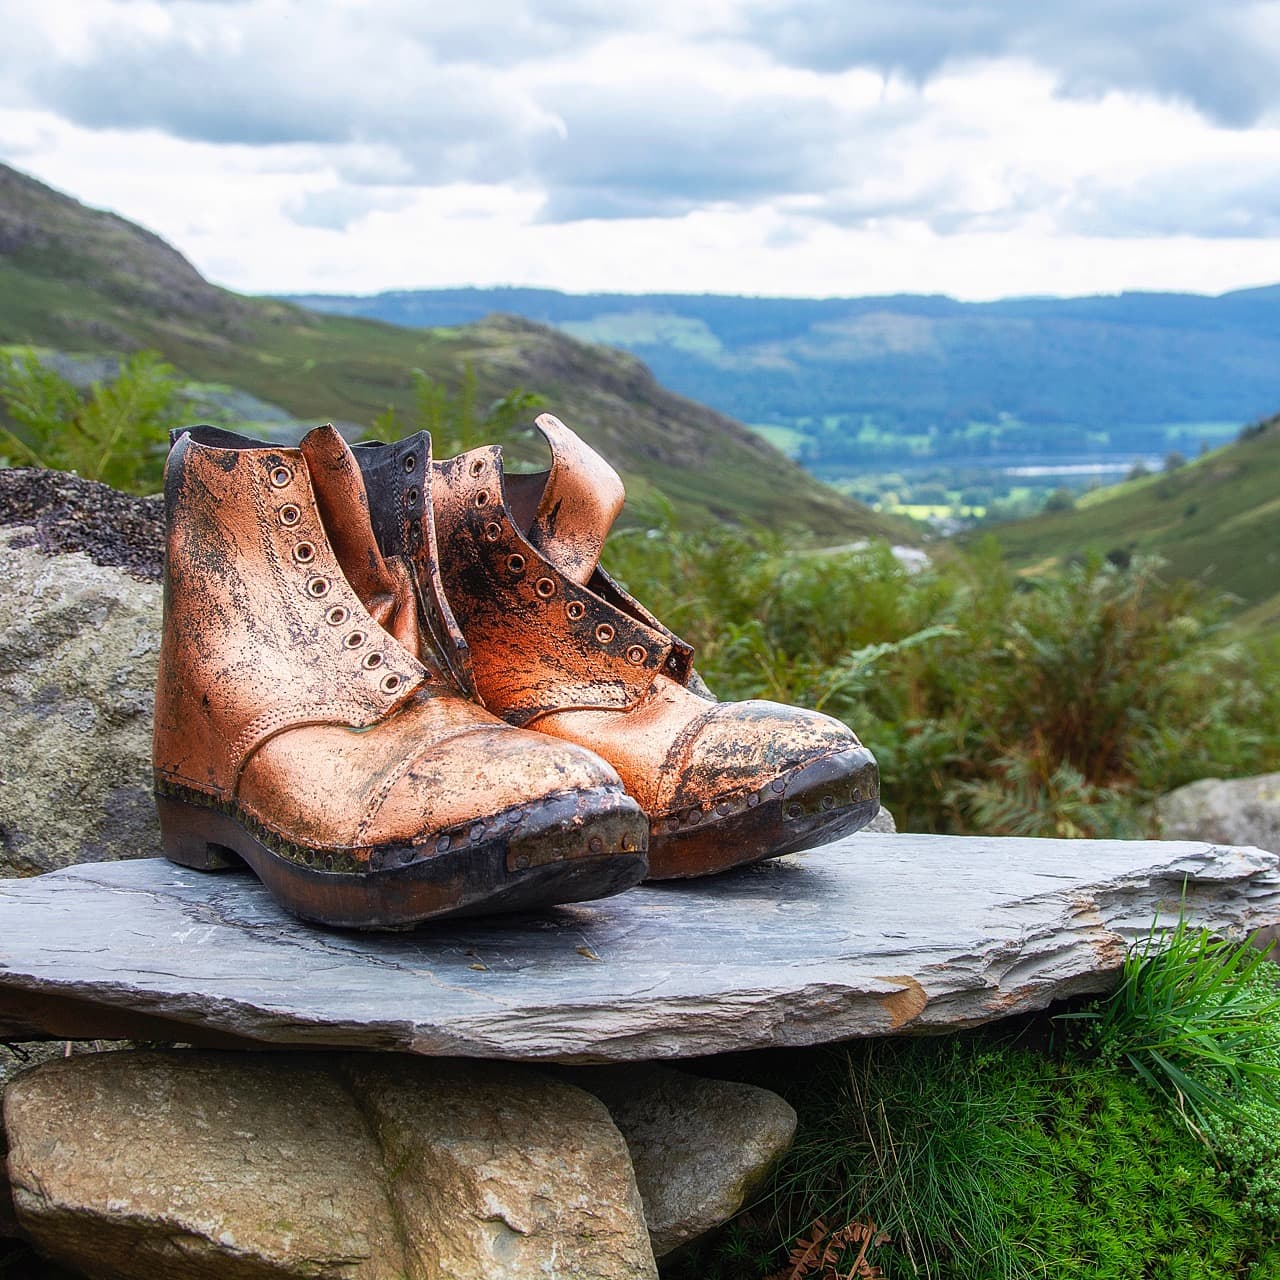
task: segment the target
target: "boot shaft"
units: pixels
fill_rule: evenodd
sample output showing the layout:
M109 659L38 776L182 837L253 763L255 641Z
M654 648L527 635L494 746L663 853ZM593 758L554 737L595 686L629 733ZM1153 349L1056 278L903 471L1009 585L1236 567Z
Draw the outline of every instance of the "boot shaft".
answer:
M362 728L376 723L425 684L428 670L378 624L344 573L324 525L304 453L299 449L203 444L184 434L172 448L166 467L165 498L167 536L163 628L156 701L154 761L158 776L218 797L232 792L245 761L260 744L288 727L309 723L336 723Z
M505 476L499 447L478 449L438 464L434 469L433 498L445 589L465 635L469 636L476 689L483 701L514 724L532 724L540 715L570 707L620 709L635 705L660 675L685 675L692 650L654 619L649 618L597 566L584 538L577 541L571 576L540 552L523 528L522 495L543 477Z

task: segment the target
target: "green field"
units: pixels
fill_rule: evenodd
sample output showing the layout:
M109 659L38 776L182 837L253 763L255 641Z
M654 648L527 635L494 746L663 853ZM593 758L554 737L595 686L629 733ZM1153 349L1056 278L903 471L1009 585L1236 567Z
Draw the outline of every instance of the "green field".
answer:
M1137 554L1157 555L1167 562L1168 575L1194 579L1219 592L1229 592L1240 599L1242 623L1257 628L1280 624L1280 420L1278 416L1241 439L1170 472L1163 472L1083 495L1074 511L1045 515L996 527L995 534L1006 555L1018 566L1039 571L1062 565L1073 557L1093 552L1122 560Z

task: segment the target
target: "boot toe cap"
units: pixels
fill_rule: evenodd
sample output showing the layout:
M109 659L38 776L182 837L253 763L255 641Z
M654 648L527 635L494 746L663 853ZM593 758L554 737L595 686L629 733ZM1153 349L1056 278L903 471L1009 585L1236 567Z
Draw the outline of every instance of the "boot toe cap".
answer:
M505 726L476 728L453 736L412 760L386 789L380 805L369 815L361 843L390 844L413 839L416 833L467 828L479 831L495 825L519 826L555 798L574 795L589 796L621 793L622 785L617 773L590 750L570 743Z
M665 810L711 804L757 791L827 758L850 757L852 767L859 753L871 759L853 732L843 722L822 713L763 700L715 704L685 730L672 748L666 765L661 807Z
M770 857L815 847L861 828L875 814L879 803L879 773L873 756L844 724L825 715L764 701L716 706L687 737L674 764L667 806L651 818L649 857L651 878L664 879L706 875Z

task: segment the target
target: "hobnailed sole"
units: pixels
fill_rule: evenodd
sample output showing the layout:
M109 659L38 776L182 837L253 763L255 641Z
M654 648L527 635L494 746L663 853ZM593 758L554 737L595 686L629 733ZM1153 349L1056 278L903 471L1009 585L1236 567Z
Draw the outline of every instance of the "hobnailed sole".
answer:
M359 929L401 928L444 917L530 910L611 896L638 883L645 876L647 820L637 804L620 789L606 787L554 796L437 836L430 852L421 846L381 846L359 859L348 850L319 850L290 845L228 804L213 807L217 802L169 787L156 795L164 852L171 861L200 870L220 870L247 863L280 905L299 917L327 925Z
M757 791L657 817L650 823L648 880L701 877L773 857L808 850L859 830L874 818L879 808L879 775L875 759L867 749L860 747L829 755L775 779Z

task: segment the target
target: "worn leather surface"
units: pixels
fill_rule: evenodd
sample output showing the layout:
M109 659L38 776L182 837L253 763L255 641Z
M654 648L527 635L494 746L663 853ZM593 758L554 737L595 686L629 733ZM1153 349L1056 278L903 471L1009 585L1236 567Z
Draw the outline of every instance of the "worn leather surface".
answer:
M539 476L505 476L501 448L482 448L436 464L433 473L433 503L446 593L469 646L477 693L489 709L517 724L588 746L612 764L650 817L745 794L816 760L860 745L844 724L823 714L765 701L716 704L692 689L692 651L597 567L600 551L621 505L622 484L613 469L558 419L544 414L536 422L552 452L552 468Z
M299 449L236 446L215 432L210 446L184 434L170 452L165 489L168 535L164 625L156 706L154 761L158 778L235 804L292 841L359 851L381 843L419 843L436 831L569 791L619 784L615 772L584 748L519 731L460 696L431 632L422 628L412 564L379 551L358 465L338 433L328 426L309 433Z
M168 530L164 621L156 707L155 765L164 775L214 794L230 792L247 757L268 738L296 725L337 723L360 729L383 719L424 684L427 669L379 626L342 572L321 520L302 451L272 448L245 450L204 447L185 436L172 448L166 472L165 495Z
M673 654L674 638L580 585L531 545L517 524L505 500L501 450L495 447L476 450L438 465L433 471L433 494L445 592L467 640L477 693L486 706L514 723L525 724L567 706L623 709L637 704Z

